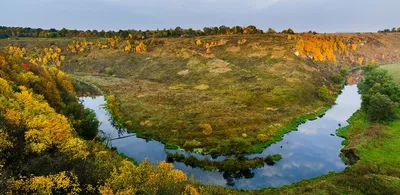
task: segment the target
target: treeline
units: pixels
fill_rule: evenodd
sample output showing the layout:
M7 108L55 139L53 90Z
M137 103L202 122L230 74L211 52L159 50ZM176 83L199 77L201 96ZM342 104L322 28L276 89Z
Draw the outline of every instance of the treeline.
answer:
M191 28L187 29L184 29L180 27L176 27L175 29L151 30L127 30L111 31L85 30L87 31L79 30L73 30L64 28L60 30L57 30L53 28L45 30L46 29L36 28L10 27L0 26L0 38L17 37L40 37L45 38L68 37L79 37L108 38L117 36L122 38L141 39L156 37L190 37L212 35L219 35L242 34L255 34L272 33L276 33L276 31L270 28L265 32L253 25L250 25L246 27L237 26L229 27L223 25L219 27L206 27L201 30L195 30ZM293 30L289 28L281 33L294 34Z
M396 28L394 26L391 30L389 29L380 30L377 32L382 33L387 33L396 32L400 32L400 27Z
M376 64L368 64L364 69L365 73L365 77L364 81L360 84L360 88L362 96L362 107L365 111L371 121L375 121L390 120L396 118L395 112L398 108L400 103L400 87L395 82L393 78L388 74L387 70L382 69L378 68Z

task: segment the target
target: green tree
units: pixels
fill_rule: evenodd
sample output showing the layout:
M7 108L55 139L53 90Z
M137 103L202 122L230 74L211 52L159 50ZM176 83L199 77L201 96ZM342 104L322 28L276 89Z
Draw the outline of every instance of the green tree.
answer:
M89 109L85 109L81 120L79 120L79 124L75 125L77 126L76 129L77 130L79 135L85 139L88 140L94 139L97 136L98 132L99 124L100 124L97 118L96 119L96 115L93 110Z
M379 120L392 118L395 114L395 110L398 106L397 103L393 102L387 95L382 94L378 92L378 93L375 94L371 96L367 109L367 113L371 120L377 121Z
M68 32L69 31L65 28L64 28L59 31L58 32L61 38L62 37L66 37L66 36Z
M286 30L281 31L283 32L281 33L288 34L295 34L294 30L293 30L290 28Z
M270 28L268 28L267 33L276 33L276 31L274 29Z
M332 77L332 81L337 84L339 84L343 82L344 78L341 74L336 74Z

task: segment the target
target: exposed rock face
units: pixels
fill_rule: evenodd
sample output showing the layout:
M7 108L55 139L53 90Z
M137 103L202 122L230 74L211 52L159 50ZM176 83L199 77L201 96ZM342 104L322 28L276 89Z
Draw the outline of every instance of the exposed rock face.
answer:
M359 70L355 70L350 73L346 79L347 84L350 85L359 84L357 83L361 82L362 78L362 73L361 69L357 69Z

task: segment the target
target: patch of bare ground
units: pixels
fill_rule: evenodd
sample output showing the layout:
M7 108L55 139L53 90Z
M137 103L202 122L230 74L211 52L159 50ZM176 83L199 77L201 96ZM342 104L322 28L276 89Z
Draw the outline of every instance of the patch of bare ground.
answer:
M227 62L219 59L214 59L207 62L207 66L209 67L209 72L218 74L223 73L229 72L233 70L230 67L230 63Z

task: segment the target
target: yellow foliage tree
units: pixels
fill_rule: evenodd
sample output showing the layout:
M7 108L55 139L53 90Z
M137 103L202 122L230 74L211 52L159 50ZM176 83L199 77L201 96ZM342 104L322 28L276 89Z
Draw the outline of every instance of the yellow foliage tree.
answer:
M8 182L8 186L12 192L19 194L54 194L52 193L59 194L71 194L69 195L79 194L81 191L77 176L75 174L68 172L59 172L61 173L45 176L35 176L28 178L24 177L17 179L12 178Z
M363 65L364 59L363 57L359 57L358 60L357 60L359 65Z
M200 46L201 44L202 46L202 41L199 39L196 41L196 45Z
M11 141L7 132L6 132L1 129L0 130L0 152L4 151L5 149L12 148L13 146L13 144L12 139Z
M353 51L356 51L357 47L357 44L353 43L352 45L351 43L351 47Z
M37 153L39 154L47 149L55 147L60 149L63 152L67 154L72 158L77 158L84 159L88 155L86 143L74 139L74 132L65 116L58 114L45 102L36 99L31 92L24 87L20 87L21 91L20 93L14 93L6 80L0 78L0 112L5 112L4 118L12 123L17 125L20 124L24 126L27 130L25 131L26 151Z
M187 192L187 194L199 194L197 190L192 186L185 173L179 170L174 170L172 164L162 161L155 167L145 160L139 166L135 166L132 162L125 160L120 167L114 169L110 177L103 186L100 187L100 194L131 194L137 192L145 192L149 194L167 193L168 194L180 194L183 192Z
M140 42L135 48L135 52L138 53L142 53L147 51L147 49L146 45L142 42Z
M127 40L126 43L126 45L124 49L125 52L130 52L132 48L131 44L129 40Z
M347 47L340 39L336 38L326 35L303 35L297 39L296 49L299 54L299 56L303 58L307 56L311 57L315 61L321 62L326 61L336 62L337 58L335 53L347 53Z

